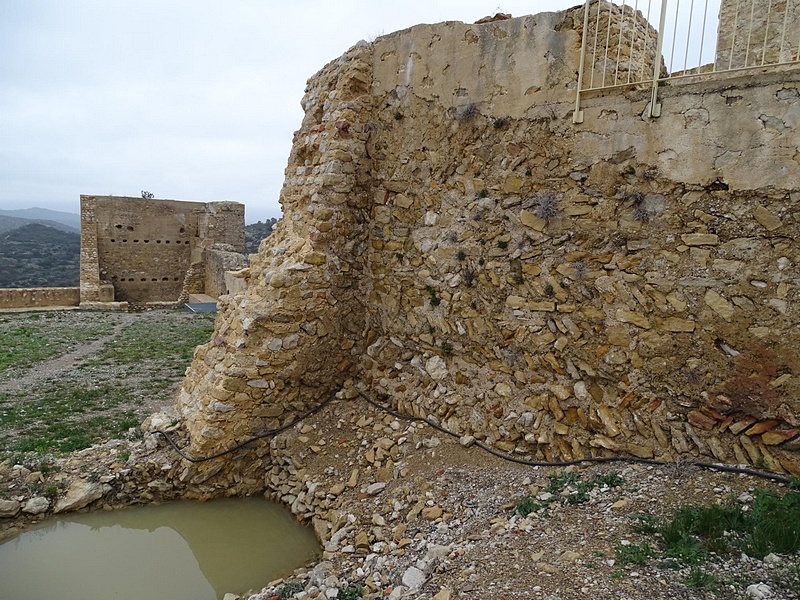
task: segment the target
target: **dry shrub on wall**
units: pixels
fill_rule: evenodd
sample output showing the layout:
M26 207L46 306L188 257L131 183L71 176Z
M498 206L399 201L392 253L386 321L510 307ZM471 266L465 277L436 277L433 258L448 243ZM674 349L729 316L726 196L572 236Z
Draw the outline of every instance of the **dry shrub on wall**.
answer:
M718 409L724 413L748 415L760 419L780 416L778 412L781 404L781 388L769 386L769 383L778 377L780 366L777 355L772 349L762 345L757 345L749 352L736 358L733 371L729 378L723 383L721 392L724 396L718 396Z

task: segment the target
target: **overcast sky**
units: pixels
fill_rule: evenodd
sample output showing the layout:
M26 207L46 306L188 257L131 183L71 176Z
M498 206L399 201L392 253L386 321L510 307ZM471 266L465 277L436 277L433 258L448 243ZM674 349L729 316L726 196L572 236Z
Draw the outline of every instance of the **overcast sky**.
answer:
M231 200L246 203L247 223L281 215L278 199L293 134L302 121L300 102L308 78L355 43L419 23L452 20L471 22L500 10L519 16L580 5L576 0L535 0L524 2L406 0L395 2L357 0L272 2L251 0L0 0L0 208L9 209L36 206L70 212L79 211L79 194L138 195L146 189L159 198L202 201Z

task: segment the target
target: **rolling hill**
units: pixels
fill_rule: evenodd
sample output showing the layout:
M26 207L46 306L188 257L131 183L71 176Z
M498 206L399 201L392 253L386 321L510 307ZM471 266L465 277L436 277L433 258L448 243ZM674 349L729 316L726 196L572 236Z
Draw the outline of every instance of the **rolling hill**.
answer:
M80 237L78 233L64 231L38 223L32 223L0 233L0 287L8 288L19 287L52 287L75 286L79 285Z

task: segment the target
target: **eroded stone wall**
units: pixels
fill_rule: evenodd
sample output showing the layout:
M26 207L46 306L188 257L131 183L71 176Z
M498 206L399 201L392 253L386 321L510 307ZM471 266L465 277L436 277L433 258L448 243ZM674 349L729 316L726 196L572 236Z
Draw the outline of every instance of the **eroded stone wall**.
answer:
M177 301L184 289L184 281L191 265L204 260L203 250L215 243L230 244L235 251L244 252L244 205L232 202L203 203L123 197L81 195L81 302L103 302L102 285L113 286L115 300L140 304Z
M306 117L296 135L281 196L285 217L243 276L248 287L223 305L212 341L198 349L177 403L197 452L210 452L290 421L341 385L348 397L360 389L407 413L434 418L461 435L478 438L514 455L549 460L628 453L634 456L749 463L800 475L797 298L800 163L796 129L800 79L796 71L771 78L677 83L662 91L662 118L643 119L650 92L630 91L586 99L584 124L571 124L579 49L580 9L477 25L454 23L423 25L358 45L311 78L303 102Z

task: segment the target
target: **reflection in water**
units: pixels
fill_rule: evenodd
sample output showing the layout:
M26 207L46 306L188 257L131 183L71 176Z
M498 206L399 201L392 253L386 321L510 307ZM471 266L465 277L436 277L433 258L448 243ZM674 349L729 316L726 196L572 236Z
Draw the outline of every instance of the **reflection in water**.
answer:
M295 568L316 555L318 546L312 532L300 526L285 509L263 499L226 499L203 503L175 502L162 505L67 516L49 520L38 527L0 545L0 599L30 600L53 597L61 600L140 599L161 600L215 600L227 592L240 592L257 587Z

